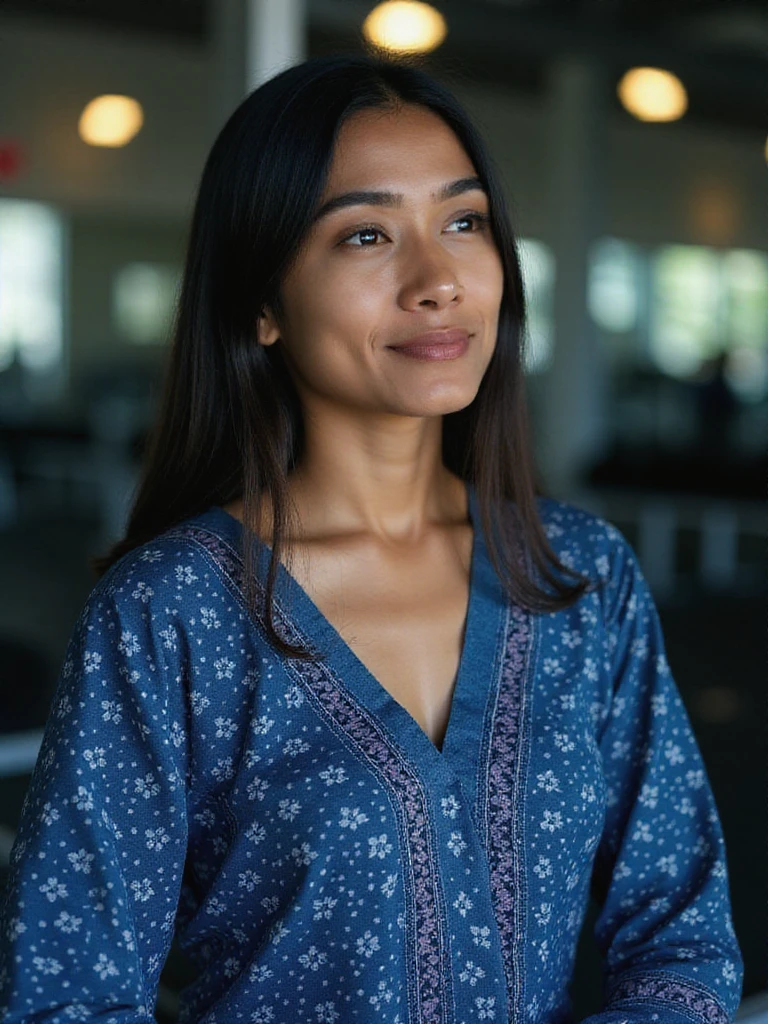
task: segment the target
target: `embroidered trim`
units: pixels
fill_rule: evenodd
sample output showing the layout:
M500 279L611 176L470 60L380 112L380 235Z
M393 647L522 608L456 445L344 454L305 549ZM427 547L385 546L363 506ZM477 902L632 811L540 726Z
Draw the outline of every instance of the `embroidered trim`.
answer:
M531 615L516 606L511 606L507 626L507 637L501 672L501 679L488 754L489 802L488 847L492 896L501 942L511 1012L521 1004L522 969L519 963L524 948L523 935L525 883L520 857L521 844L514 839L522 833L521 810L517 798L520 788L517 778L520 772L524 751L521 736L524 696L523 685L533 633Z
M676 1004L676 1008L710 1024L728 1024L730 1016L710 990L678 975L661 973L638 974L620 980L611 990L605 1008L628 1001L653 1000Z
M442 922L438 915L438 907L442 902L439 886L436 853L428 825L429 818L424 787L393 744L383 735L368 713L357 704L338 683L326 665L303 665L298 670L304 681L312 686L315 696L335 722L355 743L365 760L372 764L398 800L404 825L403 831L409 848L404 867L412 872L415 909L415 939L413 951L417 968L417 1001L412 1019L431 1023L445 1020L448 1002L443 989L450 971L445 956Z
M239 594L241 595L243 575L243 562L233 549L216 534L206 529L190 525L172 528L167 535L171 540L177 537L190 539L198 543L205 548L228 578ZM263 608L263 588L258 587L258 602L260 615Z
M449 988L450 970L446 945L444 924L438 911L443 902L434 838L431 833L425 788L398 748L381 729L374 717L360 704L324 662L315 664L288 658L285 666L325 713L354 745L360 757L370 765L394 795L401 827L408 848L403 860L403 870L411 870L415 900L413 933L410 939L416 970L416 984L409 1000L412 1004L411 1019L424 1024L444 1024L448 1019L452 998ZM242 601L243 562L233 549L217 535L203 528L189 525L172 530L173 536L183 536L202 545L235 587L238 597ZM290 639L307 640L275 599L275 619ZM257 603L260 620L264 612L264 588L258 583Z

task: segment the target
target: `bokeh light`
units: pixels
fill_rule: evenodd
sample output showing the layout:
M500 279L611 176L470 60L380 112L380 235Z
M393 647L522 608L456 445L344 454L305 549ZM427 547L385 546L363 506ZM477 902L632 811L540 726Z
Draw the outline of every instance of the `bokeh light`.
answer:
M447 25L442 15L431 5L413 0L387 0L371 10L363 25L363 32L366 39L375 46L397 53L408 53L427 52L435 49L443 42L447 33Z
M121 95L102 95L90 101L83 110L78 125L79 135L88 145L110 147L122 147L133 139L142 127L144 118L142 107L138 102L130 97Z
M686 112L688 105L687 93L681 81L673 74L658 68L644 67L636 67L626 72L620 82L617 90L620 100L627 111L639 120L650 122L665 122L677 120Z

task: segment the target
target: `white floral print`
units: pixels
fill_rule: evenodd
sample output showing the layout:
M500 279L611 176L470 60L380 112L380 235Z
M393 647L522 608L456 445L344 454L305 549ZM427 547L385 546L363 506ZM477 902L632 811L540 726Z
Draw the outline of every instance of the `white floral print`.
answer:
M588 576L593 585L574 605L553 613L529 614L504 597L484 542L474 548L478 587L470 592L470 620L446 743L441 753L329 631L296 586L279 595L276 622L292 636L305 634L327 650L317 664L284 657L267 644L259 601L255 613L245 605L239 566L241 527L216 506L126 555L96 585L73 631L10 861L9 894L0 912L0 1017L18 1024L57 1005L60 1019L81 1022L119 1007L138 1020L152 1014L142 995L156 984L174 933L191 940L204 968L182 1004L179 1022L289 1024L488 1022L542 1024L562 1013L591 885L602 898L600 933L613 966L611 995L594 1024L631 1020L684 1005L692 1024L728 1024L738 1005L743 966L731 923L724 841L706 773L668 665L653 601L629 546L614 527L569 505L540 498L542 526L563 563Z

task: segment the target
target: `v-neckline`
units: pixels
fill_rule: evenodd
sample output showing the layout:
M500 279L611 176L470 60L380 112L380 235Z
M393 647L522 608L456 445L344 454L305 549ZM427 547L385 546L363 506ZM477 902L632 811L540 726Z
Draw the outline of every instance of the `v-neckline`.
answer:
M465 758L479 742L485 705L493 675L502 599L500 583L487 556L474 487L467 481L468 513L473 530L472 550L469 575L469 594L462 647L443 742L439 748L411 714L374 675L282 562L278 562L276 597L288 594L287 613L295 615L296 624L309 641L320 650L322 659L356 698L398 738L399 742L421 758L441 759ZM220 505L213 505L202 518L213 517L212 521L240 553L245 526ZM272 548L257 535L256 549L261 579L265 578Z

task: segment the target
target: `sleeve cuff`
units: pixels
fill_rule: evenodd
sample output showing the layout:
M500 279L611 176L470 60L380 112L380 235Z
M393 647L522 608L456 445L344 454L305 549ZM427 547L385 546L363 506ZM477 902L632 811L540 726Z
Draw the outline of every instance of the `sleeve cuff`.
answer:
M681 975L664 971L637 973L616 980L609 988L602 1012L587 1018L582 1024L697 1024L729 1024L733 1017L709 988Z

